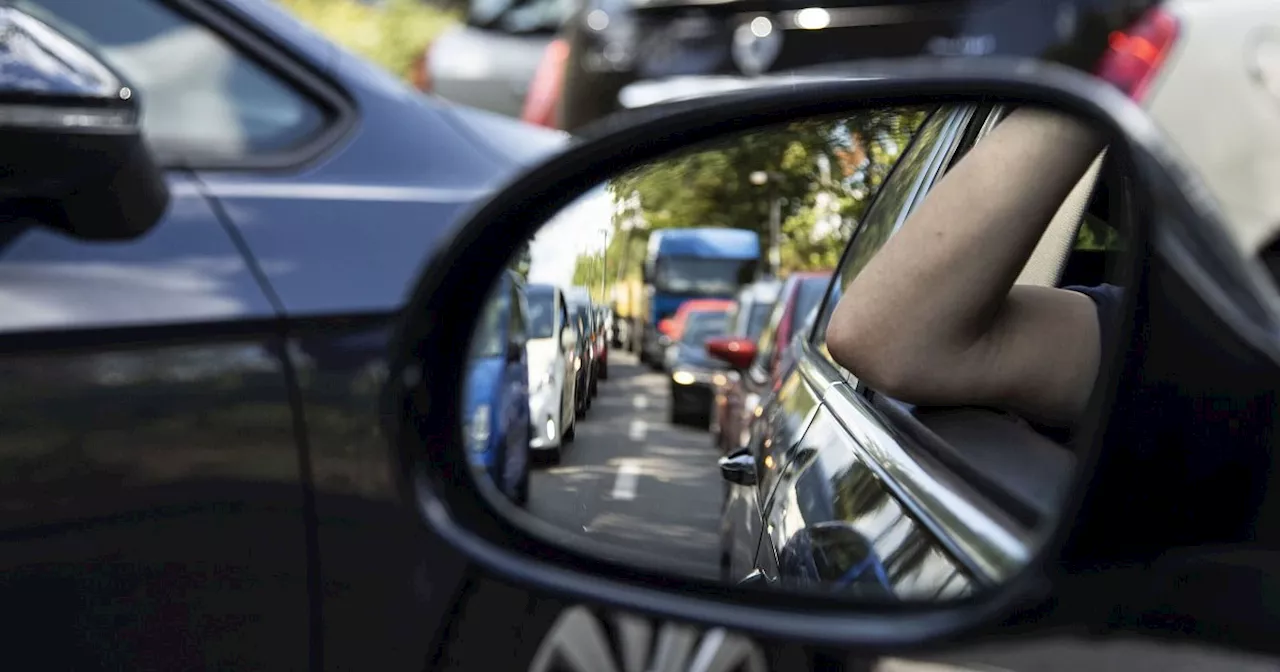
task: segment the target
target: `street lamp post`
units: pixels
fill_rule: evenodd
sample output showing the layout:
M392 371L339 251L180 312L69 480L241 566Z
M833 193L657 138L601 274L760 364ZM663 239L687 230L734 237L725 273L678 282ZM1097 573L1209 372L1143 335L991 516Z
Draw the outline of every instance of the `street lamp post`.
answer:
M770 230L769 262L772 274L776 278L781 276L780 235L782 197L776 196L771 199L769 224ZM764 171L755 171L750 174L750 180L754 186L763 186L771 181L775 184L781 182L779 174Z

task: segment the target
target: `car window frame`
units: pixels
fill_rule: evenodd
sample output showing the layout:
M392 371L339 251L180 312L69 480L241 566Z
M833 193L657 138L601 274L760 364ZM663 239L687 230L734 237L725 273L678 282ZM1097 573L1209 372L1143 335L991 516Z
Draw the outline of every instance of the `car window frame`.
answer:
M321 111L324 123L320 129L295 146L286 149L234 157L205 155L188 149L180 150L147 140L160 166L165 169L240 172L305 168L320 159L345 139L355 127L358 115L354 100L337 80L277 36L271 34L247 17L239 15L229 7L193 0L139 0L157 5L213 35L239 57L249 60L278 82Z

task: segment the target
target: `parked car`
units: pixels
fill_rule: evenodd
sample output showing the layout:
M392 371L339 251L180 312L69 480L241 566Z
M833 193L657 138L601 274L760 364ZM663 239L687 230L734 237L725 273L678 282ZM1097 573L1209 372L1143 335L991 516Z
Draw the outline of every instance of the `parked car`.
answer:
M595 337L597 358L598 378L602 381L608 379L608 367L610 346L611 320L610 312L607 307L597 306L594 317L596 325Z
M1034 56L1062 62L1091 72L1096 66L1113 32L1129 27L1142 10L1158 4L1160 0L979 0L910 0L906 2L838 0L803 7L776 1L710 3L687 0L660 0L614 7L584 8L564 25L562 46L552 55L563 66L554 70L563 80L543 88L560 92L555 126L572 132L627 107L620 98L629 85L639 82L669 83L679 89L686 79L710 78L712 86L762 75L849 70L860 59L933 54L947 56Z
M854 523L875 518L877 530L897 529L892 548L884 541L877 551L895 591L935 590L937 595L961 595L1002 578L985 567L981 549L966 551L951 534L964 536L971 525L998 525L1009 538L1028 538L1035 521L1052 514L1071 483L1073 454L1052 440L984 442L980 428L984 416L974 416L967 425L962 410L923 414L854 379L825 350L826 325L845 285L886 237L854 234L827 289L816 319L797 347L797 365L779 373L783 380L767 391L745 445L725 457L778 464L752 485L730 485L724 511L722 567L726 578L803 582L803 575L783 576L778 554L804 529L822 523ZM941 105L930 112L862 218L859 231L887 230L883 222L901 221L929 192L952 163L997 124L1006 110L992 105ZM1089 236L1061 238L1062 252L1033 257L1027 268L1042 273L1035 281L1059 285L1097 285L1105 280L1108 268L1114 268L1123 246L1097 246L1091 241L1123 239L1117 232L1133 230L1126 211L1109 207L1127 197L1121 165L1109 158L1096 171L1087 173L1071 196L1075 220L1060 218L1057 230L1089 229ZM968 485L975 508L1004 513L976 516L958 528L909 509L861 458L868 435L880 442L895 441L896 450L937 455L939 473ZM940 441L921 447L925 436L940 436ZM1044 260L1053 268L1031 268Z
M713 311L727 313L734 307L734 301L725 299L689 299L680 304L671 317L659 321L658 328L660 335L655 344L660 348L661 357L653 357L663 371L670 373L679 350L683 332L688 323L690 316L701 311Z
M588 404L598 393L600 354L596 310L587 289L579 286L570 288L565 292L570 312L581 320L583 337L585 381Z
M728 455L746 445L749 416L764 397L773 392L781 379L780 372L789 370L782 361L799 326L821 302L831 279L831 272L795 272L788 276L776 294L777 300L771 304L765 323L755 334L735 332L708 341L707 348L711 355L729 364L732 370L725 376L725 384L717 388L712 429L715 444L722 454Z
M714 389L721 383L719 379L728 368L724 363L710 357L706 350L706 340L723 334L728 325L728 314L724 309L700 308L690 312L677 341L673 343L669 384L670 388L670 422L675 425L706 427L710 420Z
M576 382L575 386L575 406L578 418L584 418L595 396L593 385L595 380L593 369L594 348L591 341L592 327L589 305L575 300L567 294L566 302L571 323L574 330L575 346L574 362Z
M514 502L520 505L527 504L529 491L529 449L532 436L530 414L529 359L526 354L528 309L523 281L512 271L502 275L485 307L469 355L470 361L466 376L465 406L468 453L474 466L480 469Z
M549 453L551 461L558 462L564 447L575 439L578 390L578 345L576 333L563 294L554 285L532 283L527 290L529 310L529 339L526 347L529 353L530 411L534 428L530 448L536 453Z
M423 52L414 66L413 82L417 88L456 102L517 118L523 113L537 69L548 47L572 12L574 3L570 0L469 0L463 21L442 31Z
M454 226L457 215L520 167L564 145L564 135L420 96L384 71L325 40L274 2L255 0L21 0L2 9L42 17L52 28L85 45L103 70L117 71L144 109L142 131L170 195L146 236L70 236L48 212L6 233L0 334L8 340L0 365L6 419L0 434L10 447L0 523L5 534L2 597L25 615L9 623L7 640L14 655L60 669L141 668L158 661L175 668L305 669L321 660L333 668L366 667L372 650L386 668L418 668L439 646L429 637L443 617L411 588L427 577L433 595L452 594L461 562L401 506L380 406L390 328L400 317L408 287ZM94 217L104 222L136 211L97 206ZM123 174L111 188L124 195L139 185ZM42 155L15 152L11 166Z

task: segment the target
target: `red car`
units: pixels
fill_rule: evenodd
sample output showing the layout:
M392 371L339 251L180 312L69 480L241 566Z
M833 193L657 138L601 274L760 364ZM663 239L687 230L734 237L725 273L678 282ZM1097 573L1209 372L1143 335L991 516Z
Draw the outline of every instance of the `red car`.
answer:
M711 355L730 364L734 371L717 390L713 411L713 441L723 454L730 454L745 444L745 435L750 428L749 416L762 399L772 391L793 360L784 356L797 330L804 324L807 317L821 304L833 274L829 271L792 273L784 282L765 326L757 338L727 337L708 340L707 349Z

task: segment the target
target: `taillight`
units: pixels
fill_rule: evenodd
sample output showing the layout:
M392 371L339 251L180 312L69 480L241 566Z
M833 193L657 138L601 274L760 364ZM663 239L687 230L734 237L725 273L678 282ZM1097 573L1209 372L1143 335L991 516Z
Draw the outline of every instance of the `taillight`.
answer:
M1097 76L1116 86L1136 102L1144 98L1148 87L1171 50L1177 37L1178 23L1172 15L1158 8L1153 8L1144 13L1134 25L1127 30L1113 32L1108 39L1109 45L1096 70Z
M570 51L568 42L562 39L555 39L546 48L527 95L521 117L522 121L550 128L556 127L555 111L560 96L564 78L564 70Z
M430 70L430 55L431 45L427 45L413 61L410 68L409 79L414 87L424 92L430 92L432 87L432 82Z

